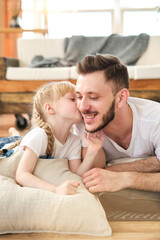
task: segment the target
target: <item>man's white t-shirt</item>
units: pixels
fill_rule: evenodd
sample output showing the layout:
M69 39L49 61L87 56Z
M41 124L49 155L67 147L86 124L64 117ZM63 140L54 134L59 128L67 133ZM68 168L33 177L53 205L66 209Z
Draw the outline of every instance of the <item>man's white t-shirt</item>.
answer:
M106 158L107 162L114 159L124 158L128 157L135 158L143 158L156 155L160 161L160 103L148 100L138 98L134 98L130 97L128 100L128 104L130 105L133 115L133 124L131 141L129 146L126 150L120 146L115 142L104 134L104 140L103 147L106 154ZM83 122L81 122L76 124L75 129L75 133L80 136L83 142L83 136L85 131L85 127ZM86 147L85 146L84 141L82 146Z
M72 160L81 158L81 145L82 147L81 139L77 136L71 132L70 132L65 144L61 144L55 137L54 148L54 152L52 156L55 158ZM26 146L32 149L32 150L38 157L41 156L46 156L46 152L48 143L48 138L46 132L45 134L45 130L39 127L37 127L33 129L24 136L20 144L20 147L23 148Z

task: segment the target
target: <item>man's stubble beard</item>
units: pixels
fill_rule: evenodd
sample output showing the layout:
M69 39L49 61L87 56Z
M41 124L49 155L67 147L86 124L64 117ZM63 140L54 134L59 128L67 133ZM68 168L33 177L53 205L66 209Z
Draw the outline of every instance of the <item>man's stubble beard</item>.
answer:
M92 133L96 132L103 129L105 127L114 119L115 115L115 98L114 98L108 111L104 114L103 119L102 125L101 123L96 129L90 131L86 129L87 132Z

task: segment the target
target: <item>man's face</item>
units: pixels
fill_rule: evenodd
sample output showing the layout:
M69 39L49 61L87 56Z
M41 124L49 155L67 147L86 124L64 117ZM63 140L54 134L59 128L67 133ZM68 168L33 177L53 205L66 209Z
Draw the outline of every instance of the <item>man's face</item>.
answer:
M78 107L83 117L85 124L86 130L89 132L95 132L105 127L110 122L114 119L115 111L115 98L113 95L111 87L111 83L106 83L104 73L101 71L96 71L98 72L91 73L84 75L79 75L76 86L77 104Z

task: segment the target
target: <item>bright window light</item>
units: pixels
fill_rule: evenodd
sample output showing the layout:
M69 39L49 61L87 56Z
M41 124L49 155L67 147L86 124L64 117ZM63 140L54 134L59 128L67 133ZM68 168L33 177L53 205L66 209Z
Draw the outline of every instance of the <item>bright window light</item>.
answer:
M95 10L102 9L113 9L114 5L114 0L107 1L105 0L97 0L99 1L91 0L79 0L81 1L73 0L47 0L47 10L50 11L55 11L72 10L82 10L91 9L89 10L97 9Z
M111 24L111 13L109 12L90 12L86 13L61 13L55 14L49 13L48 16L48 23L49 37L52 38L70 37L73 35L97 36L106 36L112 33Z
M81 1L75 0L21 0L22 6L22 28L27 29L44 28L48 28L48 36L51 38L58 38L69 37L73 35L96 36L108 36L113 33L124 35L136 35L144 32L150 35L160 35L160 0L79 0ZM29 33L25 33L26 37Z
M120 0L120 5L121 7L134 8L154 8L158 6L160 6L160 0Z
M22 28L25 29L33 29L34 27L34 13L30 11L25 11L27 12L22 12Z
M139 11L126 11L128 12L124 12L124 35L136 35L142 33L146 33L150 35L160 35L160 23L157 12L151 11L145 11L147 12Z
M22 10L32 10L34 5L34 4L33 0L29 0L25 1L27 0L22 0L21 2L21 6Z

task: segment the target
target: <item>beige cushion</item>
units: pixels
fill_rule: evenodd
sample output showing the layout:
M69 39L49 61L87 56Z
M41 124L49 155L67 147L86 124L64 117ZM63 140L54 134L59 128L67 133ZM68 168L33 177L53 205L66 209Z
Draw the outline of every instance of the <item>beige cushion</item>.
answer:
M150 36L150 37L147 49L146 50L139 59L136 64L137 65L149 65L160 64L160 46L159 48L160 44L160 36Z
M111 236L111 229L108 223L103 209L97 196L89 193L82 183L79 188L77 194L73 195L61 195L43 190L25 187L21 187L15 182L14 178L17 166L22 153L18 152L8 158L1 159L0 162L0 214L0 234L8 233L47 232L52 232L73 234L77 234L99 236ZM34 174L51 183L58 185L67 180L77 180L81 182L81 177L71 173L68 168L68 161L64 159L39 159Z
M48 39L44 38L40 39L25 39L19 38L17 41L17 46L18 58L20 66L20 67L24 67L29 66L33 57L37 55L41 55L45 58L49 58L56 57L63 58L64 56L64 47L63 45L64 39Z

